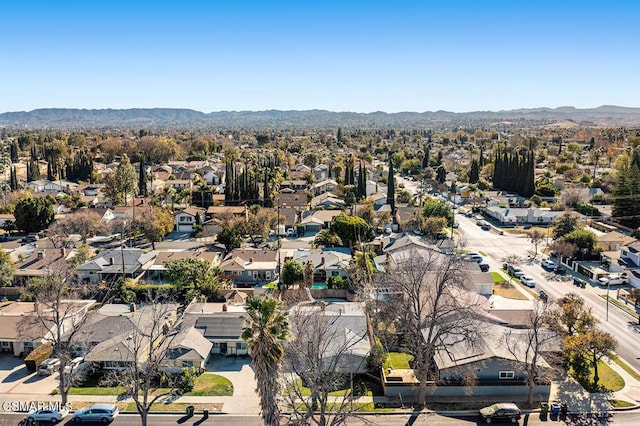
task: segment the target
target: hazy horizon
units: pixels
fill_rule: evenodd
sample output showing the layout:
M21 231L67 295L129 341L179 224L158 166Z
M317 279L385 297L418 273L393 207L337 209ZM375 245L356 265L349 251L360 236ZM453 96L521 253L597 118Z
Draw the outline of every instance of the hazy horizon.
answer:
M0 72L0 112L12 112L48 108L94 109L181 108L204 112L280 110L284 111L325 110L335 112L420 112L431 111L470 112L570 106L582 109L605 105L640 106L640 89L636 74L640 59L633 53L640 38L640 5L629 2L554 2L545 0L529 4L506 1L475 2L455 1L328 1L310 4L303 2L218 1L164 2L114 0L102 2L36 0L3 4L2 50L4 62Z

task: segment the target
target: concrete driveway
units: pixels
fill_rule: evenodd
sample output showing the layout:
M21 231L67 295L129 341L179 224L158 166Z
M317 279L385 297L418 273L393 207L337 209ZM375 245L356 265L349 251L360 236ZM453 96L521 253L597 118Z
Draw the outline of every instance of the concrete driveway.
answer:
M234 387L233 397L225 398L224 409L229 412L255 413L259 413L259 399L255 390L256 384L254 372L251 366L251 358L237 358L218 355L211 355L210 361L207 365L207 372L211 372L227 378L231 381Z
M27 369L23 360L9 355L0 355L0 395L21 394L48 395L51 391L57 387L57 373L50 376L41 376L36 373L30 373Z

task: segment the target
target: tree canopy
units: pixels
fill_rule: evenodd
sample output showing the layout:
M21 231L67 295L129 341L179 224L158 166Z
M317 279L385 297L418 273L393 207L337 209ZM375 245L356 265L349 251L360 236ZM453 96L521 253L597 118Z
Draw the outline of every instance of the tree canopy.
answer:
M47 228L54 221L54 213L51 202L48 198L42 197L26 197L21 199L16 203L14 211L15 220L15 224L17 228L29 233L39 232Z
M359 243L365 243L373 240L374 236L373 227L361 218L356 216L349 216L343 213L335 217L329 228L331 232L336 234L342 241L345 246L352 247Z

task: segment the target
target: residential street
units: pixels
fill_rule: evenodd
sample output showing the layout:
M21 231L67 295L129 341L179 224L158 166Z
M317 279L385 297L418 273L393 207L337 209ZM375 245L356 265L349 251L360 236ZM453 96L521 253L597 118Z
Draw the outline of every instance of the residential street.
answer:
M532 276L536 282L535 291L544 290L553 299L557 299L568 293L575 292L582 296L592 308L594 315L600 319L602 328L617 338L619 344L617 353L636 369L640 370L640 330L635 319L614 305L609 306L607 319L605 299L599 296L606 294L606 288L589 284L585 290L573 285L569 275L567 281L560 281L556 280L548 281L545 277L551 275L541 267L540 262L543 256L539 255L537 260L521 265L526 274ZM491 231L484 231L475 224L476 220L459 214L455 216L460 225L461 238L466 244L466 249L487 253L485 260L490 266L492 271L498 271L501 267L503 258L509 255L516 254L527 260L528 251L534 249L528 238L517 237L507 233L500 235ZM611 290L610 295L615 297L615 290Z

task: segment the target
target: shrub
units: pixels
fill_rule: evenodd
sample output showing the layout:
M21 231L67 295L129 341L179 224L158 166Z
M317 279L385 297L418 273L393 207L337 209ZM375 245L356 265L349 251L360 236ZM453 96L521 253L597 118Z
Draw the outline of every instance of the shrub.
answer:
M37 347L30 353L24 359L27 369L32 372L35 372L40 364L47 359L50 358L53 352L53 347L51 343L47 342Z

